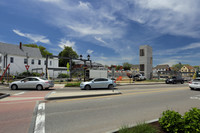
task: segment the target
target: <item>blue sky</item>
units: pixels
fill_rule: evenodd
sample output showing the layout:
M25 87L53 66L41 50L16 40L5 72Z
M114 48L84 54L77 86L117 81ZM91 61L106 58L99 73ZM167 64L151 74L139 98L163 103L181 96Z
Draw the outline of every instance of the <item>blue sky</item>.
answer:
M78 54L82 54L86 58L87 54L90 54L93 61L108 65L115 64L121 64L125 62L128 62L132 64L139 64L139 45L150 45L153 49L153 65L162 64L167 64L172 65L180 62L183 64L200 65L199 61L200 53L200 14L199 10L200 0L116 0L0 0L0 42L2 42L19 45L19 41L25 44L33 43L44 46L51 52L57 56L64 46L71 46Z

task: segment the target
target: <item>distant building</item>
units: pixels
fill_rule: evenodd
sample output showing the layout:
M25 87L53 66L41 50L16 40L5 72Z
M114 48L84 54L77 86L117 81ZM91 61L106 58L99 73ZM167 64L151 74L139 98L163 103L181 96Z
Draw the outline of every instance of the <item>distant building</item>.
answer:
M195 68L189 65L186 65L181 68L181 72L195 72Z
M103 66L105 65L99 64L101 63L91 62L91 65L89 60L88 62L87 60L86 65L87 68L92 67L92 69L107 69ZM85 62L81 61L74 60L73 62L76 64L72 67L75 69L79 68L83 68L84 64L84 63Z
M153 64L152 59L152 47L148 45L144 45L140 46L140 57L139 55L140 59L139 57L140 69L140 73L144 74L144 75L147 79L151 79L152 77L152 62Z
M0 74L1 76L8 65L9 63L10 65L9 70L8 70L11 75L17 75L20 73L27 71L26 67L25 67L26 65L30 66L28 70L31 72L32 71L36 72L41 73L41 74L46 72L46 58L43 58L39 49L40 48L35 48L23 46L21 42L19 45L17 45L9 44L0 42ZM59 68L58 65L58 59L53 58L49 58L48 62L48 66L51 68ZM60 72L61 71L48 70L49 76L50 77L57 77Z
M165 65L157 65L157 66L153 68L153 72L166 71L171 71L171 70L168 64L163 64Z

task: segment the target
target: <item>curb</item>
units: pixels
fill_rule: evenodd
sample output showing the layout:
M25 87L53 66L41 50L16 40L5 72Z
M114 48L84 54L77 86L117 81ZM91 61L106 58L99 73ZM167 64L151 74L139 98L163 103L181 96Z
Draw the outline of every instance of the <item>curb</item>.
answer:
M145 121L146 124L148 124L158 121L160 119L152 119L154 120ZM121 129L119 128L117 129L106 132L107 133L116 133ZM132 125L127 125L128 128L135 127L133 126L137 126L137 124L130 124Z
M105 96L114 95L118 95L123 93L119 92L118 93L108 94L98 94L84 95L71 96L67 96L53 97L48 97L50 94L46 96L45 95L45 100L51 100L64 99L70 99L79 98L92 97Z
M5 94L1 96L0 95L0 99L10 96L10 94L6 94L8 93Z

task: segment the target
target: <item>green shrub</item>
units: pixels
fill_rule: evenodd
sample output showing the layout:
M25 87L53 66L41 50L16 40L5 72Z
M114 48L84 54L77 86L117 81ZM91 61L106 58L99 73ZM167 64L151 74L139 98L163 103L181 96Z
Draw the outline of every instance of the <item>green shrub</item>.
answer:
M184 118L184 129L185 133L199 133L200 131L200 109L194 108L193 107L190 111L185 113Z
M28 71L26 71L21 73L17 76L21 77L34 76L35 76L39 77L41 74L36 72L32 72L32 73Z
M76 83L69 83L65 84L65 87L79 87L80 86L80 82Z
M145 123L141 124L139 124L136 126L132 128L128 128L127 126L123 127L119 130L119 133L157 133L158 132L157 129L152 126Z
M178 112L167 110L168 111L164 111L161 118L159 118L159 122L164 131L171 133L179 133L183 131L183 121L182 117Z
M58 78L69 78L70 77L69 74L63 73L59 73Z

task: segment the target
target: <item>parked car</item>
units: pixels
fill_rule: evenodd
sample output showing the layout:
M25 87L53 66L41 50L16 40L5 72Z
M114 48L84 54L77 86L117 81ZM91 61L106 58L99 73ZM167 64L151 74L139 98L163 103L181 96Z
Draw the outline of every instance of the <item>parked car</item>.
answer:
M197 78L189 82L189 86L191 90L198 89L200 89L200 78Z
M19 88L22 88L20 89L25 88L25 89L32 88L36 88L37 90L48 89L49 89L49 88L54 86L54 82L49 80L37 77L27 77L29 78L25 78L19 81L15 81L9 84L9 88L13 90L15 90Z
M114 80L109 79L105 78L96 78L88 82L83 82L80 84L80 88L83 89L90 90L88 89L95 88L103 88L114 89L112 88L116 87L116 81Z
M133 76L133 81L137 81L146 80L146 77L142 74L137 74Z
M165 81L166 84L170 84L170 83L174 84L179 83L183 84L184 83L184 79L180 77L173 76L172 78L167 78Z

